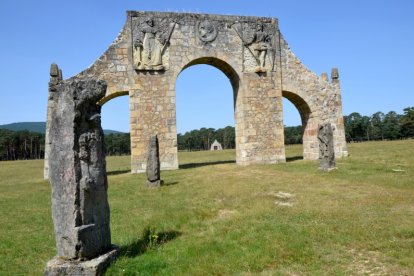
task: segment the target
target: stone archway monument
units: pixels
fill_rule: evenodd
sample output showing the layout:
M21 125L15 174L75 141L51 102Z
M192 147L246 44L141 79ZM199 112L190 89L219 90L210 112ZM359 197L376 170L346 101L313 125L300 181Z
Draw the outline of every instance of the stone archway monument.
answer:
M331 123L333 127L335 153L337 158L347 156L338 70L333 68L330 81L325 73L320 77L308 70L293 54L279 31L277 19L273 18L217 15L128 11L126 22L119 35L104 54L90 67L76 76L76 78L93 78L106 81L108 86L105 96L98 101L101 105L113 98L122 95L130 95L131 173L144 172L146 167L146 150L150 137L155 134L159 136L161 169L178 169L175 83L180 72L190 66L197 64L208 64L220 69L229 79L233 88L236 137L236 163L242 165L285 162L282 97L289 99L296 107L301 115L304 132L303 138L304 159L319 159L317 135L318 125L324 123ZM48 109L48 130L50 127L50 115L53 108L53 102ZM46 144L46 155L48 159L50 145ZM46 159L45 178L49 175Z
M46 275L73 274L98 274L117 253L111 242L106 170L103 137L100 121L100 106L111 99L121 95L129 95L130 102L131 150L131 171L135 174L146 170L146 151L151 136L158 135L161 169L178 169L175 82L181 71L194 64L209 64L221 70L229 79L233 88L237 163L243 165L285 162L282 97L288 98L300 112L303 126L304 159L319 159L319 149L317 135L319 125L329 123L333 128L334 151L337 158L347 155L342 111L338 69L333 68L330 82L324 73L320 78L311 72L294 56L279 31L277 19L272 18L175 13L144 12L128 11L125 25L119 35L109 48L91 67L71 78L63 81L61 72L57 65L52 65L50 74L46 140L45 177L50 179L52 186L52 209L58 256L48 263Z

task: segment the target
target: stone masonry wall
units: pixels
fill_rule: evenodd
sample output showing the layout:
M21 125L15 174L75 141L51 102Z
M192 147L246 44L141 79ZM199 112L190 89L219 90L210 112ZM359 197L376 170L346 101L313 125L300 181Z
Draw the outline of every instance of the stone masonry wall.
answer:
M319 77L304 66L289 48L287 42L281 37L282 88L284 96L290 100L297 108L300 112L304 129L303 143L304 151L304 158L313 160L319 158L319 148L317 138L318 124L331 123L334 131L334 140L335 154L337 158L343 157L348 155L347 149L342 111L342 106L339 80L335 75L330 83L327 78Z
M176 80L181 71L190 66L197 64L209 64L221 70L229 79L233 87L236 136L236 159L238 164L271 163L285 162L282 102L282 97L286 97L296 104L304 122L304 158L309 159L317 159L318 150L316 138L318 124L327 121L331 122L335 128L335 150L342 156L346 155L346 146L344 138L339 82L330 83L318 77L305 68L289 49L279 32L277 19L272 18L176 13L144 12L128 11L125 25L116 39L107 50L91 67L80 73L77 77L103 79L108 85L106 95L101 99L100 105L119 95L129 95L130 102L131 150L131 169L133 173L144 172L146 167L146 149L151 136L157 134L159 138L161 169L178 169L177 148L176 105L175 85Z
M266 18L191 14L128 12L127 21L119 36L104 54L89 68L79 75L87 77L94 77L105 80L108 84L107 96L100 102L103 104L115 96L129 94L130 100L131 146L132 172L145 172L145 153L150 136L157 133L160 143L161 169L178 169L176 130L175 82L180 72L187 67L197 64L209 64L223 71L229 78L234 90L236 135L237 139L237 163L243 165L255 163L276 163L285 161L283 139L281 101L282 97L280 79L276 69L280 63L278 45L273 42L274 71L269 61L265 65L266 72L255 73L256 64L251 64L254 58L244 45L240 32L246 28L253 28L258 22L262 23L266 32L272 31L272 40L278 41L277 23L276 19ZM167 26L166 29L173 29L163 57L164 70L139 70L133 65L136 59L133 41L148 18L152 19L155 26ZM200 30L203 25L213 25L213 38L200 39ZM242 58L251 55L250 59Z

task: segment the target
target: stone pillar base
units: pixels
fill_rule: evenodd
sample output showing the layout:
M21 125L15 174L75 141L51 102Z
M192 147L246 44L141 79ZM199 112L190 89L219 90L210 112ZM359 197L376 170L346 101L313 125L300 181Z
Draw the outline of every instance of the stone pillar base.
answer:
M93 259L85 261L65 260L57 256L48 262L45 271L44 276L66 275L81 276L85 275L89 276L96 275L103 275L105 271L111 262L116 259L120 249L116 246L112 246L114 247L108 252Z
M159 186L163 185L164 181L163 180L159 180L151 181L147 180L147 186L148 188L152 188L161 187Z

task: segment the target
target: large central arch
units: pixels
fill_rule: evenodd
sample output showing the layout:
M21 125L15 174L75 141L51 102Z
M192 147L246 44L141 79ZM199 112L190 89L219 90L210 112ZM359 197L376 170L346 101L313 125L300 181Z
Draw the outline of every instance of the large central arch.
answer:
M177 76L185 69L194 65L204 64L206 65L210 65L218 69L224 73L226 75L230 82L232 86L233 90L234 102L236 102L237 94L240 84L240 78L237 73L236 71L231 65L224 61L215 57L199 57L186 64L178 73Z
M279 30L276 18L177 13L144 12L128 11L126 22L119 35L105 53L90 67L76 76L78 78L95 78L105 80L108 85L107 93L100 101L101 105L115 96L129 94L130 101L131 143L131 172L136 173L145 171L147 145L151 135L158 134L160 145L161 169L178 169L177 143L175 82L179 73L184 69L195 64L209 64L221 70L229 79L233 87L235 103L236 153L237 164L242 165L285 162L282 103L282 96L293 102L300 112L305 129L304 142L304 159L315 159L319 157L315 138L318 124L330 122L334 128L335 156L340 157L347 155L344 130L338 70L333 70L330 82L326 77L319 77L307 69L291 51ZM48 110L48 125L53 106L50 102ZM48 175L46 159L45 177ZM47 139L46 158L49 145Z
M236 137L236 160L239 153L237 150L238 148L237 140L238 134L238 128L236 127L242 123L237 121L239 119L234 115L237 113L238 105L237 97L240 85L240 78L238 74L231 65L226 62L215 57L200 57L191 61L185 65L183 67L178 73L175 79L177 81L179 74L186 69L193 66L202 64L207 65L214 67L224 73L229 80L232 87L233 93L233 111L235 123Z

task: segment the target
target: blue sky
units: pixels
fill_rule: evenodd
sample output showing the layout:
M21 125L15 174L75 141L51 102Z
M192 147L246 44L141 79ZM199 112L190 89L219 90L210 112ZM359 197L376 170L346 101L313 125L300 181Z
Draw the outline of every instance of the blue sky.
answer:
M344 1L320 0L284 1L272 0L250 1L179 1L137 1L79 0L63 1L3 0L0 5L0 76L1 80L0 101L0 124L25 121L44 121L46 116L47 88L50 64L55 61L62 69L65 78L75 75L93 63L107 48L115 38L125 22L127 10L140 10L207 13L262 16L278 18L281 31L293 51L306 66L315 73L329 72L332 67L339 67L342 91L343 109L345 115L355 111L367 116L377 111L387 112L393 110L401 114L404 107L414 106L414 90L411 83L414 79L414 0L388 0ZM202 127L221 127L234 124L231 87L225 76L217 69L207 66L193 66L182 72L177 81L177 123L179 132ZM128 131L129 123L128 97L119 97L103 106L103 128ZM300 124L299 113L287 102L284 114L286 126Z

